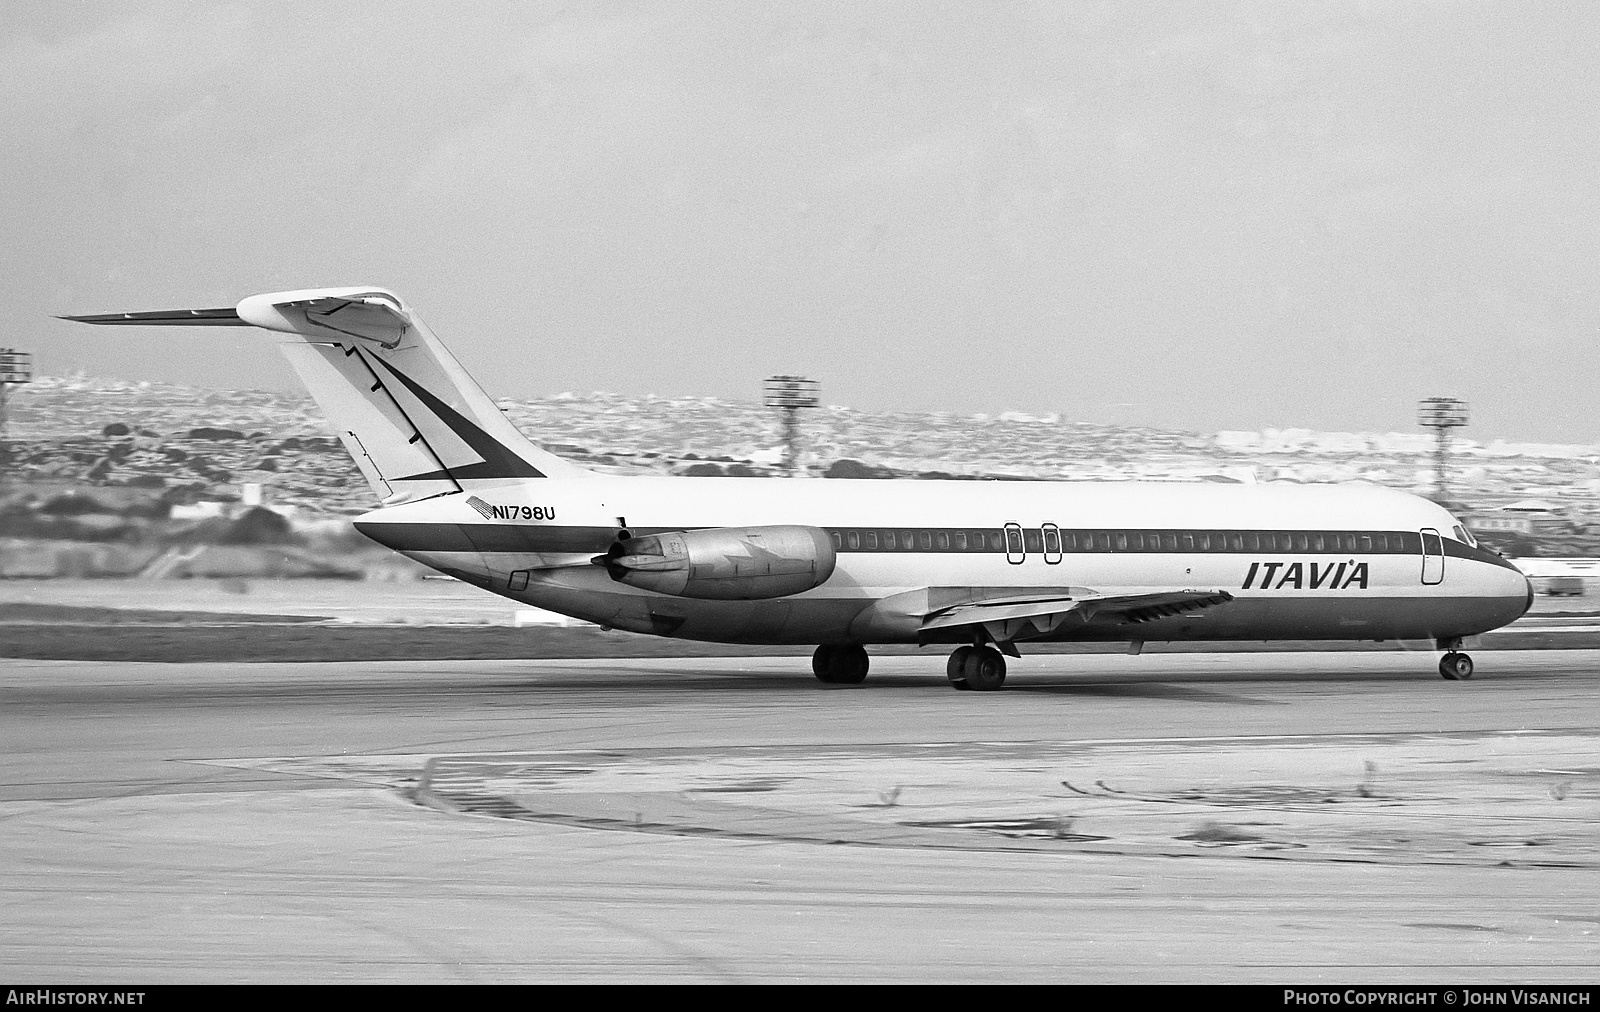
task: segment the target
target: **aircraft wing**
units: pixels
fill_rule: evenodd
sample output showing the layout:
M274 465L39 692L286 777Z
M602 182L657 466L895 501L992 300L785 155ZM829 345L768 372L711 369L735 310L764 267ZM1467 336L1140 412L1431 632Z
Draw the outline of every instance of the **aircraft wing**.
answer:
M1232 600L1234 595L1222 590L1183 589L1131 595L1103 595L1090 591L1077 594L981 601L957 605L932 612L924 618L921 628L922 633L964 627L980 627L998 644L1048 635L1074 614L1086 622L1098 615L1113 615L1120 619L1137 623L1217 606Z

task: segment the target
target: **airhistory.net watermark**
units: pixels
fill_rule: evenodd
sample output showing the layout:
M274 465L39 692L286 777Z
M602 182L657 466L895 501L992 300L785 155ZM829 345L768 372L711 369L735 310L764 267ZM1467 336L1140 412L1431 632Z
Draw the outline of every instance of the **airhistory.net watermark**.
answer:
M144 1003L145 991L93 991L42 989L7 989L5 1005L140 1005Z

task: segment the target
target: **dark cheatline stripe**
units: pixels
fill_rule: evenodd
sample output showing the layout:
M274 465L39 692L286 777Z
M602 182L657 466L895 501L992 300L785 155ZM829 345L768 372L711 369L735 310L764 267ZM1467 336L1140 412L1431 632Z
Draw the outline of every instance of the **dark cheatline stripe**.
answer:
M465 443L483 459L478 463L447 467L444 471L406 476L395 480L418 480L448 478L456 480L515 477L545 478L544 474L441 400L378 356L371 357L402 383L418 400L442 421Z
M1415 532L1379 531L1176 529L1093 529L1059 528L1063 555L1102 554L1216 554L1279 555L1421 555L1420 535ZM943 554L1006 553L1005 528L975 528L825 527L841 553L925 553ZM1013 528L1013 537L1021 533L1029 556L1043 553L1043 528ZM1388 540L1382 547L1373 542L1363 549L1343 542L1339 539L1380 536ZM1292 546L1261 547L1260 537L1293 538ZM1162 538L1161 548L1144 548L1140 539ZM916 547L908 547L905 539L910 534ZM876 547L868 547L868 535L875 539ZM887 546L891 534L895 539L893 548ZM1249 539L1259 539L1253 548ZM941 535L947 547L940 547Z
M412 551L536 553L603 553L615 540L616 528L559 526L507 523L403 523L359 522L354 525L361 533L392 549ZM1408 550L1370 551L1295 549L1260 550L1227 548L1223 550L1184 549L1155 551L1120 550L1098 546L1091 550L1063 551L1064 558L1091 554L1148 555L1176 554L1283 555L1408 555L1420 557L1420 541ZM987 535L983 549L883 548L877 550L840 548L841 554L1005 554L1002 529L961 528L968 535L980 530ZM1493 553L1444 538L1445 555L1518 571L1515 566ZM873 531L882 537L887 528L823 528L833 534ZM635 537L662 533L686 528L633 528ZM1027 555L1030 560L1041 554L1031 544ZM904 532L896 528L897 547ZM915 534L930 529L909 529ZM943 529L944 533L953 534L956 529ZM929 530L936 535L941 529ZM1405 532L1383 532L1393 535Z
M604 553L616 539L616 529L611 527L561 527L507 524L400 523L358 522L354 525L362 534L387 547L403 551L458 552L551 553ZM636 529L635 534L662 533L655 529Z

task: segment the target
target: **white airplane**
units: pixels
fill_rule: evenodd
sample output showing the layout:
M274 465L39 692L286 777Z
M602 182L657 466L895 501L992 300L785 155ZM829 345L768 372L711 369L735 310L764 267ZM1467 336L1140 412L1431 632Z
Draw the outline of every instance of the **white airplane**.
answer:
M817 644L812 669L822 682L856 684L868 674L867 644L954 644L946 674L956 689L997 690L1020 646L1047 641L1124 641L1135 654L1148 641L1433 639L1445 653L1438 669L1446 679L1470 679L1474 667L1462 640L1514 621L1532 605L1532 586L1520 570L1477 543L1449 511L1420 497L1372 486L624 477L597 475L530 444L400 297L379 287L345 287L254 295L229 308L62 317L93 324L253 326L299 337L281 347L383 503L353 523L365 536L448 575L508 598L612 628L670 637L743 644Z

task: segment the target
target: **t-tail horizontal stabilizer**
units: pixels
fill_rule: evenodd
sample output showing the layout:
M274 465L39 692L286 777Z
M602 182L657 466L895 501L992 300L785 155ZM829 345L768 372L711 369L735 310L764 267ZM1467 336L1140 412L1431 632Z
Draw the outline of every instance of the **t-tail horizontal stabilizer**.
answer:
M511 423L425 324L394 293L371 286L284 292L250 296L231 309L199 309L60 317L72 321L106 325L197 326L252 326L298 336L303 341L279 346L329 420L385 505L534 478L580 477L590 473L531 444Z

